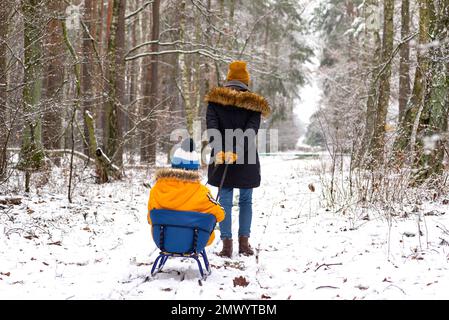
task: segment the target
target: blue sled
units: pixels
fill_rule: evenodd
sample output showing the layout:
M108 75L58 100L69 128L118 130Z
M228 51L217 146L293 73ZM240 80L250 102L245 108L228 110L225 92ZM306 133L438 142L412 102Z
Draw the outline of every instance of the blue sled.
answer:
M152 232L155 243L161 251L152 266L151 275L154 276L162 270L167 261L171 257L190 258L195 259L198 265L200 276L204 280L212 273L205 249L208 240L216 225L216 218L212 214L208 214L196 212L179 211L160 209L153 209L150 213L152 224ZM200 255L204 262L204 269L201 263Z

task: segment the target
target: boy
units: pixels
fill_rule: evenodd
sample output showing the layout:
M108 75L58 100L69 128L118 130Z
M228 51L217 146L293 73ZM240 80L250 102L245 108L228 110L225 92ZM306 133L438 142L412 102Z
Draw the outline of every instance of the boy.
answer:
M159 169L156 173L156 183L151 190L148 206L148 221L151 226L150 211L154 209L163 209L181 211L191 211L214 215L219 223L224 220L225 215L224 210L217 201L214 200L208 188L201 184L199 168L200 167L198 154L196 153L192 139L187 139L182 142L181 147L175 151L171 162L172 168ZM207 245L211 244L215 237L214 232L212 232Z

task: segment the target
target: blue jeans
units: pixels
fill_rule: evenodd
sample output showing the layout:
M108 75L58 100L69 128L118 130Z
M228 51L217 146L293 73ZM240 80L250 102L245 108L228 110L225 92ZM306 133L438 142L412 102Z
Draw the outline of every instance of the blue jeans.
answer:
M240 189L239 208L239 225L238 236L244 236L249 237L250 233L252 217L252 197L253 189L251 188L249 189ZM221 239L232 239L232 218L233 192L234 188L222 188L220 192L220 196L219 201L225 211L225 218L220 224Z

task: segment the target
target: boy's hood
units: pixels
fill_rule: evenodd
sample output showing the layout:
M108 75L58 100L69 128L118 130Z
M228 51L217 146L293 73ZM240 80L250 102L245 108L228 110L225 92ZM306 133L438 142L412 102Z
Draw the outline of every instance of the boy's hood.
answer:
M178 207L187 202L196 194L201 186L200 181L200 173L197 171L190 171L179 169L174 169L170 168L168 169L161 169L156 172L156 180L157 188L153 188L154 195L160 205L167 208Z
M201 178L200 173L198 170L192 171L194 170L186 170L170 168L164 168L156 171L155 176L156 180L163 179L175 179L187 182L199 182Z

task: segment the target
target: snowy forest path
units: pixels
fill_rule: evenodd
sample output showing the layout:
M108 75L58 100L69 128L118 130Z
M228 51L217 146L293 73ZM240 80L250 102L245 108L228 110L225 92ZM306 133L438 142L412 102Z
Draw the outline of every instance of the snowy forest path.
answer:
M249 257L238 255L238 248L237 239L234 239L234 253L231 259L220 258L217 254L221 248L218 231L216 241L207 250L213 272L211 276L199 286L197 282L198 274L195 264L184 261L169 261L162 275L158 275L156 279L151 280L153 285L165 286L164 290L171 299L182 299L193 290L202 298L234 299L237 294L240 298L257 299L266 299L276 296L278 291L283 287L290 287L292 291L297 286L291 278L302 263L300 257L301 252L294 249L287 251L285 249L298 247L300 240L297 234L297 227L293 226L300 220L307 220L309 216L303 213L315 210L318 206L317 201L318 197L314 196L312 205L310 191L307 187L309 183L316 182L316 177L311 177L308 161L299 160L295 155L284 157L267 158L263 160L262 171L262 185L254 191L252 232L250 242L255 251L255 255ZM238 192L237 190L232 214L233 220L233 234L238 234ZM173 275L178 280L176 284L173 280Z
M235 249L231 259L225 259L217 255L221 248L219 231L212 246L205 248L213 271L206 281L199 282L198 266L192 259L170 258L161 273L151 278L151 266L159 252L153 241L146 216L149 190L140 183L142 176L140 172L121 181L99 186L91 183L79 184L76 189L76 203L68 205L65 196L57 193L47 192L22 198L22 203L0 214L0 298L95 299L161 299L174 300L195 299L237 300L274 299L344 299L434 297L437 291L439 297L447 298L448 274L447 246L442 239L448 239L443 227L449 225L449 206L437 203L423 207L427 228L423 229L428 244L419 249L419 237L407 236L416 232L416 214L410 212L410 218L396 219L388 238L388 223L374 211L364 211L362 216L369 215L369 219L357 220L360 212L341 214L334 213L321 206L320 173L323 162L311 159L300 159L293 155L281 155L274 157L261 157L262 181L260 188L254 190L252 227L250 241L256 255L248 257L239 255L236 237L234 241ZM233 210L233 235L238 232L238 191Z

